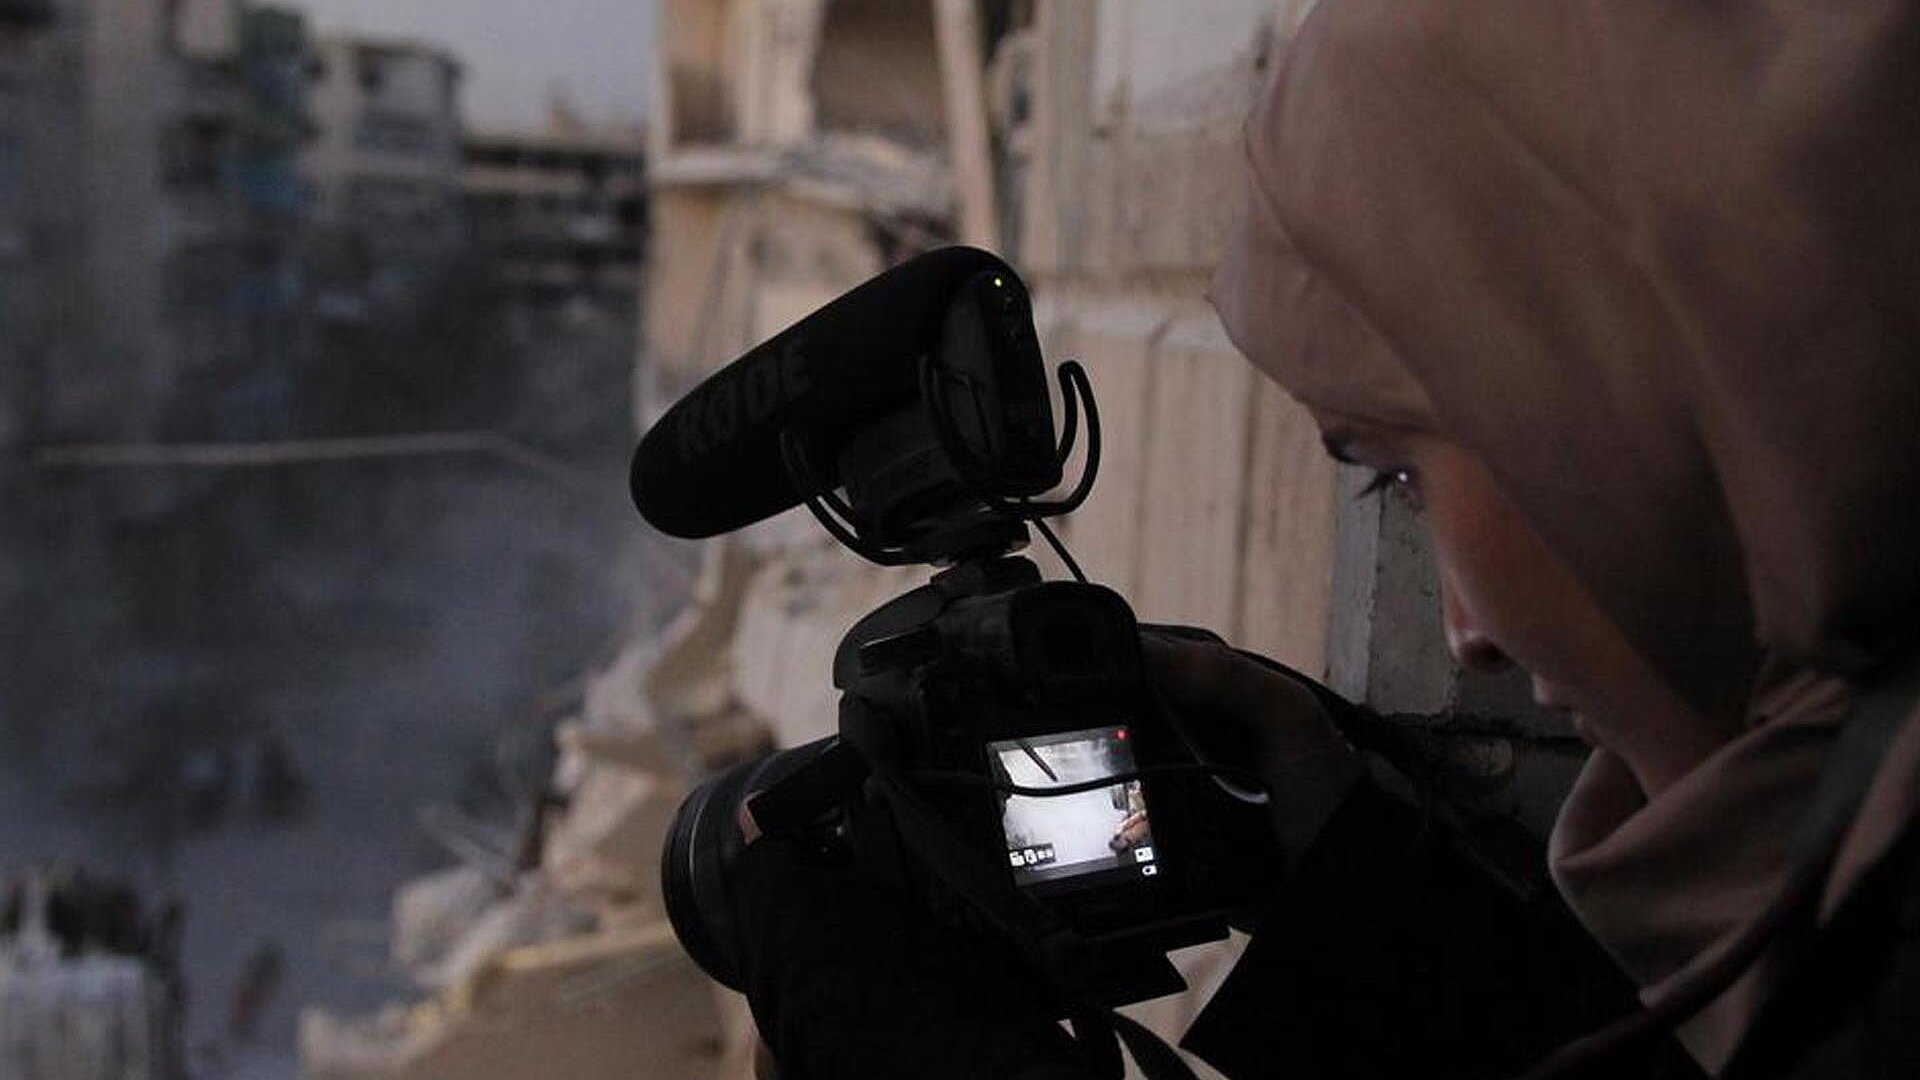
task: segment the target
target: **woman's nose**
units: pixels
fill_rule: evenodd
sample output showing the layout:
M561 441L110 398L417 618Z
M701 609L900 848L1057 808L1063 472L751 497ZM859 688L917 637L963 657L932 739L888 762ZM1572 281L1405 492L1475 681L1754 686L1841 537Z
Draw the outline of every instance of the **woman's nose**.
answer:
M1495 674L1513 667L1513 662L1504 652L1477 624L1466 607L1455 598L1455 591L1443 579L1441 590L1444 628L1450 653L1461 667L1478 673Z

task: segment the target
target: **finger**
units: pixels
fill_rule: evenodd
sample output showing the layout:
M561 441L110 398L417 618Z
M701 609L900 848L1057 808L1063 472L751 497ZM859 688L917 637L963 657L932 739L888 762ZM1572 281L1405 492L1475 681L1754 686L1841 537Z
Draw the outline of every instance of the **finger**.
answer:
M1225 645L1226 641L1213 631L1198 627L1175 624L1141 623L1139 627L1142 635L1178 641L1221 644Z
M1317 701L1311 691L1292 678L1252 662L1225 644L1154 637L1143 637L1142 644L1150 679L1172 704L1183 709L1239 716L1273 713L1276 709L1317 711Z
M743 836L745 844L750 845L763 836L763 831L752 811L752 798L742 801L736 812L736 824Z
M1170 718L1204 760L1250 765L1262 758L1261 745L1268 737L1261 729L1272 720L1259 700L1245 700L1239 692L1226 689L1227 674L1221 661L1225 650L1219 646L1190 642L1143 639L1148 677L1157 692L1163 707L1173 714Z
M1204 753L1223 761L1287 761L1345 752L1346 744L1311 689L1288 675L1260 665L1228 646L1161 639L1142 639L1149 675L1169 707L1177 712Z

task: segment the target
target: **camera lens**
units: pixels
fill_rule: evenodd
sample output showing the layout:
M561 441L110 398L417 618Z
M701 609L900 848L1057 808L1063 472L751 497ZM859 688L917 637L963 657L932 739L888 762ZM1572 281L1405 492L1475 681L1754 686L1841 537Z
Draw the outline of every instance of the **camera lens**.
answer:
M670 826L662 856L662 891L669 920L685 951L708 975L729 988L743 991L744 977L734 916L737 868L747 843L738 825L740 804L815 758L832 738L790 750L777 752L730 769L696 788L683 802Z

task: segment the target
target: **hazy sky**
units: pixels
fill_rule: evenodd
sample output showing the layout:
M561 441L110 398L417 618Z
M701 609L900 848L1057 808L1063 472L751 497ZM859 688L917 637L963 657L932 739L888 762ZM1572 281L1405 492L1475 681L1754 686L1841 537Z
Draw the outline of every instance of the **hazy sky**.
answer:
M550 88L563 85L590 120L642 119L649 95L653 54L654 0L289 0L290 6L306 9L319 32L355 31L420 38L444 44L466 63L465 105L468 122L476 126L537 125L543 117Z

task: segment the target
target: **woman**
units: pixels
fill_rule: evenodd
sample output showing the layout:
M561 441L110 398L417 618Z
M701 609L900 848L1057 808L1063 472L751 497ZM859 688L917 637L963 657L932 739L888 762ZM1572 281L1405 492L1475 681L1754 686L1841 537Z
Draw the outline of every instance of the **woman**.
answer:
M1566 1056L1585 1075L1920 1076L1920 722L1910 722L1920 561L1920 16L1908 2L1552 4L1533 0L1323 0L1292 41L1248 127L1249 199L1214 290L1222 318L1242 352L1313 411L1334 454L1422 503L1433 534L1450 647L1471 668L1525 667L1542 703L1567 709L1595 750L1555 826L1549 863L1564 906L1503 887L1467 842L1376 787L1301 685L1222 647L1150 640L1163 686L1190 709L1261 730L1293 881L1187 1042L1232 1076L1500 1076L1644 1002L1658 1021L1617 1049L1591 1043ZM911 1040L870 1047L866 1062L947 1032L925 1065L969 1060L972 1075L1077 1076L1047 1024L1029 1023L957 947L892 984L958 987L941 1000L900 992L885 1003L930 1020ZM754 1006L777 1049L835 1010L806 1000L794 968L761 974ZM829 921L850 908L824 884L806 916L767 925L768 954L798 955L817 942L818 971L840 971ZM847 1059L832 1050L812 1057L810 1076Z
M1920 1076L1919 731L1911 676L1920 581L1920 141L1920 12L1907 3L1655 5L1329 0L1304 24L1249 125L1250 196L1213 294L1241 351L1311 409L1334 456L1367 466L1423 504L1434 540L1449 644L1463 666L1526 668L1541 703L1569 709L1594 750L1551 837L1551 872L1569 908L1650 1002L1670 1010L1686 1052L1707 1073L1734 1076ZM1359 1019L1383 999L1339 990L1329 1004L1301 990L1304 971L1352 968L1355 936L1471 935L1478 915L1446 900L1426 895L1442 916L1381 906L1376 927L1313 917L1310 897L1264 930L1233 994L1193 1037L1256 1076L1264 1054L1232 1030L1280 1004L1318 1014L1299 1034L1329 1063L1366 1029L1397 1045L1347 1056L1455 1075L1512 1059L1533 1034L1565 1035L1585 1004L1564 1007L1489 1052L1490 1038L1404 1037L1419 1018ZM1440 863L1349 865L1393 817L1365 792L1348 799L1308 856L1305 876L1330 905L1367 888L1420 888ZM1160 649L1161 662L1195 705L1255 709L1259 678L1224 655ZM1458 986L1508 1006L1557 992L1553 973L1523 954L1498 971L1403 971L1399 982ZM1304 765L1298 818L1334 813L1320 766ZM1286 736L1296 750L1332 745L1325 725L1293 720ZM1423 995L1404 984L1384 996L1411 1014ZM1646 1069L1615 1057L1606 1076ZM1792 843L1821 812L1830 824Z

